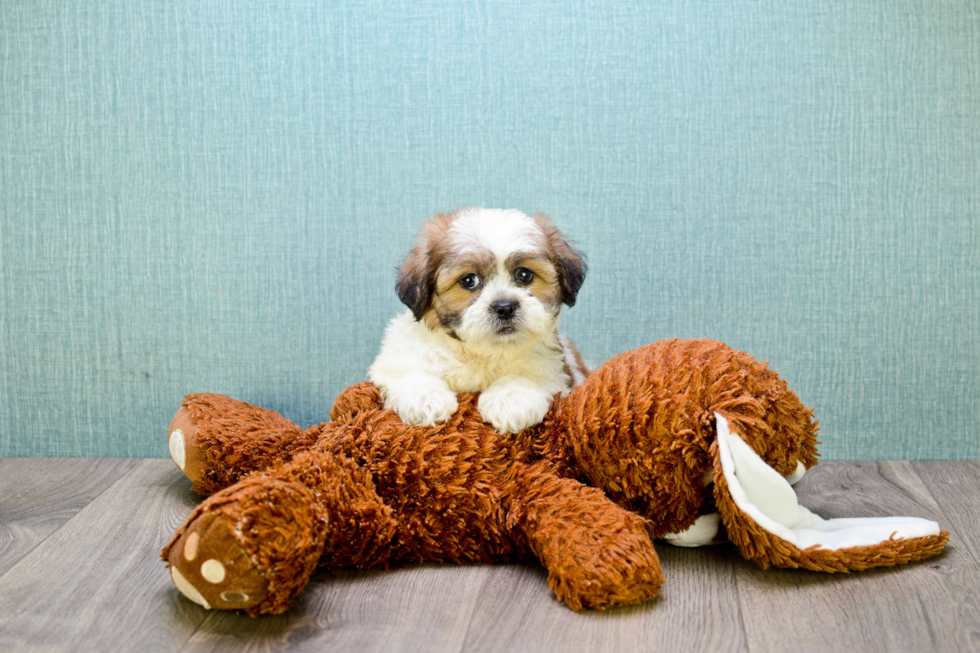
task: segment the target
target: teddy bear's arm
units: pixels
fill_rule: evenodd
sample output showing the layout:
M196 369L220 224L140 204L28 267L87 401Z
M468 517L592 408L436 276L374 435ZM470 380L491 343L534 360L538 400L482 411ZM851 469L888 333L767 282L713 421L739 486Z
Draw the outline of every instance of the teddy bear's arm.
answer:
M549 571L549 585L557 598L574 610L602 609L611 605L634 603L656 596L663 581L661 569L646 520L616 505L600 491L571 479L557 477L544 462L519 470L516 476L516 496L510 505L509 518L527 541L530 548Z

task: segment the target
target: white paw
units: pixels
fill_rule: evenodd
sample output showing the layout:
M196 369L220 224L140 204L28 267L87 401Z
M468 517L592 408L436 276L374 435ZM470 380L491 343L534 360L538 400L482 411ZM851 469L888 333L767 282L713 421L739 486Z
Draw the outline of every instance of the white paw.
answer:
M719 530L720 516L717 512L699 516L691 527L679 533L673 533L664 535L663 539L674 546L687 547L697 547L717 543L717 535Z
M552 397L540 391L528 381L491 386L481 394L478 403L478 409L482 417L501 433L515 433L541 422L550 407Z
M458 410L458 401L455 393L448 389L444 382L433 380L436 382L419 381L418 383L402 385L397 391L390 389L387 393L385 406L395 410L404 423L414 425L433 426L447 421Z

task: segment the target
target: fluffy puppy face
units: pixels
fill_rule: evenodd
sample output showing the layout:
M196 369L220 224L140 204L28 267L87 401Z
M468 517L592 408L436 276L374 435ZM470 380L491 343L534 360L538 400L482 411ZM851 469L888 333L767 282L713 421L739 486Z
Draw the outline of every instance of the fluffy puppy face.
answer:
M528 216L518 211L465 209L454 213L438 215L424 224L417 243L401 266L396 287L400 298L431 331L444 333L470 349L486 352L530 346L555 327L563 303L572 306L587 272L583 255L573 248L544 215Z

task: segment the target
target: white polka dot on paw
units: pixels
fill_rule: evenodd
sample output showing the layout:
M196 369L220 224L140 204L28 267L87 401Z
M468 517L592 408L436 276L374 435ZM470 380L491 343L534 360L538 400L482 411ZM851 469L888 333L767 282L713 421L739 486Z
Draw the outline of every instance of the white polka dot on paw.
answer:
M183 555L187 561L193 561L197 554L199 542L200 539L198 533L192 532L186 538L183 550Z
M224 566L218 561L214 559L209 559L202 564L200 572L202 577L209 582L213 584L221 583L224 580L226 573Z

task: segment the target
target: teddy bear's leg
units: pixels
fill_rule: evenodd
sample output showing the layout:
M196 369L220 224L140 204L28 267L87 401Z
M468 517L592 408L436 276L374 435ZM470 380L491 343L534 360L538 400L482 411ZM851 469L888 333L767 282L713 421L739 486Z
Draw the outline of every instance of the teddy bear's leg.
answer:
M537 465L526 469L517 480L517 494L511 503L509 518L515 521L525 536L531 549L549 571L549 585L557 598L574 610L602 609L611 605L635 603L656 596L663 581L661 569L646 520L616 505L600 491L573 480L556 476L543 465Z
M309 448L319 435L318 426L304 431L278 413L220 395L208 394L196 394L186 396L168 430L168 448L173 461L194 484L192 489L203 494L210 494L230 485L252 472L291 458L296 453Z
M717 511L711 511L700 515L688 528L676 532L663 534L662 539L675 546L691 548L721 543L727 540L720 517ZM714 485L713 471L707 470L702 477L702 486L707 487ZM703 509L713 509L713 501L710 507L702 506Z
M253 615L283 612L306 583L318 563L341 566L377 564L384 561L397 526L391 511L374 492L370 476L349 460L316 450L299 453L292 461L252 475L208 498L199 506L162 551L162 557L169 565L175 586L189 599L207 608L242 609Z

